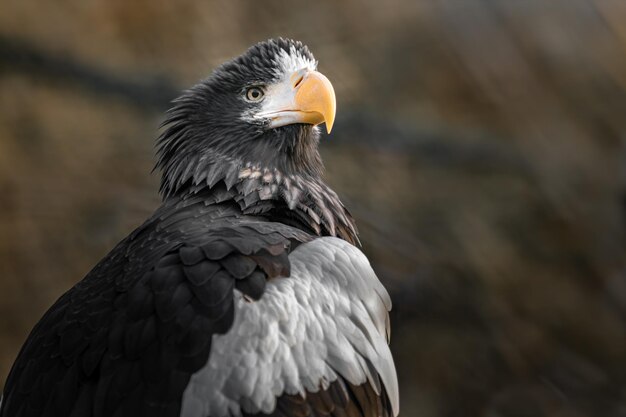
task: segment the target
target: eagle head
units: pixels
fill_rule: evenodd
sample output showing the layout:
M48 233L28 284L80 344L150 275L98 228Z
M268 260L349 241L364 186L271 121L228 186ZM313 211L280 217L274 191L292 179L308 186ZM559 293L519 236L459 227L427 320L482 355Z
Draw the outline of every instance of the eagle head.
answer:
M165 196L175 194L189 186L197 184L207 174L203 171L219 163L226 169L234 165L256 167L263 170L276 170L286 175L320 176L322 164L318 151L319 133L317 125L324 122L329 133L335 117L336 102L332 83L323 75L316 71L317 62L307 47L298 41L279 38L261 42L253 46L242 55L220 66L207 78L185 92L175 101L163 124L165 128L157 142L158 166L163 172L161 190Z

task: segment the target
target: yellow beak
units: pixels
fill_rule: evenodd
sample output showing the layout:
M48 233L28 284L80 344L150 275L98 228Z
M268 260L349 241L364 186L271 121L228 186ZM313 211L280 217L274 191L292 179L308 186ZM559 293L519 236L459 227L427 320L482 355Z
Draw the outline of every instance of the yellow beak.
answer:
M331 132L335 117L336 111L336 99L333 87L327 77L316 71L312 71L307 73L299 84L295 97L296 108L302 114L302 123L308 123L316 125L325 122L328 134Z
M333 87L328 78L319 72L303 69L295 72L282 82L270 87L266 93L266 100L263 104L262 110L256 117L269 118L271 128L300 123L317 125L322 123L326 123L326 128L329 134L334 122L336 110L336 100Z

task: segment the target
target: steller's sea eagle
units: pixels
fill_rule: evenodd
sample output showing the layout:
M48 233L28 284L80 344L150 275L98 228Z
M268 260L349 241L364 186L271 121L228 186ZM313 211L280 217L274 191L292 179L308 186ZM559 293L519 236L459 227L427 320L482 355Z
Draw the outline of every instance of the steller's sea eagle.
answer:
M317 63L308 48L298 41L278 39L259 43L240 56L216 69L208 78L182 94L167 115L157 146L163 203L149 219L115 247L84 279L59 298L32 330L6 380L0 417L201 417L279 416L396 417L399 408L397 376L388 345L390 298L357 245L357 234L353 219L334 192L322 181L318 125L324 122L329 132L335 116L335 95L330 81L316 70Z

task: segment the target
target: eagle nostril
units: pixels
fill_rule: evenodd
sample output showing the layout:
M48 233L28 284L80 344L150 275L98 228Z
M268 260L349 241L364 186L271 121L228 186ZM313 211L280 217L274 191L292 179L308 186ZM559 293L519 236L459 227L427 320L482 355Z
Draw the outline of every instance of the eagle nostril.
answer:
M295 82L293 86L295 88L296 88L300 85L304 78L304 75L300 75Z

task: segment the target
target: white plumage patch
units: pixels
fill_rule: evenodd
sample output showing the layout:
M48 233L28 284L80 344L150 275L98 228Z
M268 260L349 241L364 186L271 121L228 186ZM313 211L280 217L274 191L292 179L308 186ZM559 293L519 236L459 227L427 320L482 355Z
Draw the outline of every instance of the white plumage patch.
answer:
M289 52L283 49L280 50L280 54L275 59L278 68L276 74L279 79L283 79L286 76L290 76L293 72L305 69L312 71L316 70L317 66L317 62L303 55L292 45Z
M396 372L387 342L388 326L388 311L391 307L391 301L386 291L375 275L367 259L357 248L338 238L326 237L301 245L290 254L291 277L269 280L264 296L257 302L249 302L237 293L234 325L226 335L214 336L211 353L207 365L193 376L184 393L181 417L210 416L214 417L241 416L241 411L270 413L275 407L277 397L286 394L316 392L336 379L338 374L354 385L360 385L368 381L380 393L379 375L390 399L395 416L398 412L399 404Z

